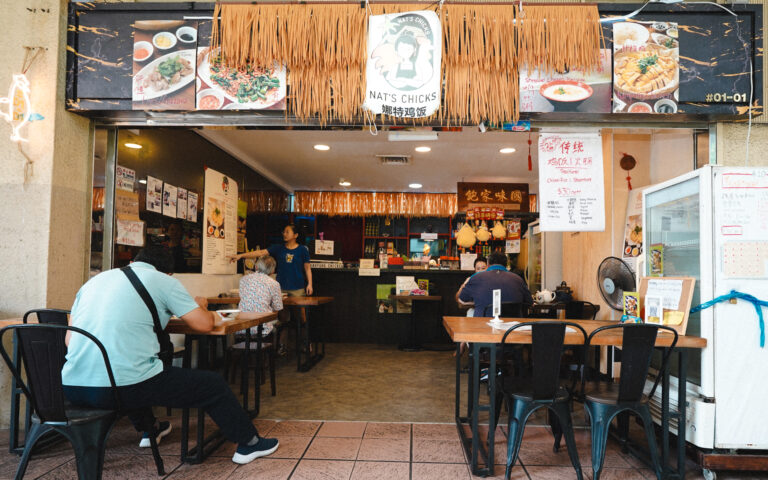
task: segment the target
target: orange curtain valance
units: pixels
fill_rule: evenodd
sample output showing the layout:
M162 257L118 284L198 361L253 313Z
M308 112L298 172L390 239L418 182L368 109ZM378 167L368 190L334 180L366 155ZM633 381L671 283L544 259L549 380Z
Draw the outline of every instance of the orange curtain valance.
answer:
M282 213L288 211L288 194L281 191L247 191L242 192L243 200L248 203L247 213Z
M333 216L393 215L398 216L454 216L457 212L457 201L456 194L450 193L429 193L423 194L409 193L345 192L305 192L295 192L294 204L296 212L307 214L322 214Z

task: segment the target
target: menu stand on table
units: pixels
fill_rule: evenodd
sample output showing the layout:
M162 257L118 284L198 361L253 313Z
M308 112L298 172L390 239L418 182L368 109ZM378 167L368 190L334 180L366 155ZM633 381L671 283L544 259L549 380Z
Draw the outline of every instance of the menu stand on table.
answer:
M405 343L398 346L398 349L407 352L416 352L420 351L424 348L418 339L417 332L417 305L423 302L432 301L442 302L442 296L418 295L390 295L389 298L396 301L412 301L412 304L410 318L410 331L409 336Z

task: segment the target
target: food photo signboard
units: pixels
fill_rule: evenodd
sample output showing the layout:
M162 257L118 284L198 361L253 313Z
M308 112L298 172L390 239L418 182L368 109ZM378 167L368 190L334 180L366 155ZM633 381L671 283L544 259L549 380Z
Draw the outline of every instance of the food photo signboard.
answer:
M519 81L520 85L520 112L574 112L597 113L610 113L612 96L611 59L611 50L602 48L600 66L595 72L588 72L581 70L548 73L540 69L530 71L525 67L521 68Z
M614 60L614 96L613 113L670 114L677 113L679 93L679 48L677 23L656 21L648 22L627 22L614 23L613 30Z
M195 106L195 58L197 42L197 22L178 20L138 20L134 25L132 103L134 110L150 109L155 110L192 110Z
M202 274L233 274L237 272L237 263L229 261L228 257L237 255L237 221L238 187L237 183L226 175L209 168L205 172L204 210L203 261Z
M200 45L197 51L196 110L285 110L286 105L287 82L285 65L277 64L270 66L247 65L244 69L225 66L218 49L212 49L210 45L210 21L201 25Z

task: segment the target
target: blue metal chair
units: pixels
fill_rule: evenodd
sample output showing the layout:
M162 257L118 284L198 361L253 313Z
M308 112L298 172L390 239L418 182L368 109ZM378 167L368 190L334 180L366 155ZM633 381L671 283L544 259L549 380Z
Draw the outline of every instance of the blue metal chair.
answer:
M655 433L648 403L653 396L662 376L658 375L648 395L643 393L657 336L658 330L668 331L674 335L671 343L662 359L661 372L665 369L670 355L678 340L678 333L672 328L667 326L644 324L618 324L597 328L587 338L587 347L593 341L594 337L609 330L622 329L621 364L619 385L594 383L591 388L585 389L585 381L582 376L582 389L585 407L590 417L592 437L592 460L594 480L598 480L603 467L605 452L610 425L614 417L624 412L633 412L642 419L649 446L650 455L657 478L662 479L662 468L659 461Z

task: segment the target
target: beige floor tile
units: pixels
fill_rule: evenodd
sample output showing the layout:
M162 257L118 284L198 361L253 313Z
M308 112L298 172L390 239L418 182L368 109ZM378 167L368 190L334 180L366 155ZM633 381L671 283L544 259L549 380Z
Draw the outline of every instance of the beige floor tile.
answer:
M364 435L365 438L411 438L411 424L403 423L386 423L368 422L366 428Z
M359 461L410 461L411 452L410 443L410 439L389 439L363 438L357 459Z
M352 473L351 480L409 480L410 476L410 464L405 462L363 462L356 462Z
M293 471L298 461L294 459L259 458L248 464L239 466L236 469L226 480L287 480Z
M256 419L252 422L257 429L260 436L263 437L267 436L277 423L275 420L263 419Z
M300 459L306 451L313 437L303 437L289 436L278 436L279 445L278 448L269 458L296 459Z
M280 437L281 435L296 436L314 436L321 424L321 422L311 421L282 421L275 424L273 428L269 432L270 437Z
M413 424L412 429L414 439L448 440L458 440L458 432L455 424Z
M309 460L305 459L300 461L293 474L290 480L349 480L354 466L355 462L347 461L317 460Z
M238 465L231 461L231 456L228 458L211 456L202 463L197 465L183 464L171 473L167 480L193 480L197 479L214 480L220 480L227 479L236 469Z
M463 464L420 463L413 463L411 480L468 480L471 476L467 465Z
M433 440L413 439L412 458L414 462L454 463L464 463L466 462L463 450L458 440Z
M531 480L574 480L578 478L574 468L551 466L526 466L526 468ZM585 479L591 478L591 472L585 471L582 466L582 474Z
M325 422L316 435L319 437L350 437L361 438L364 434L367 423L365 422Z
M362 439L358 438L315 437L304 456L304 458L311 459L344 460L356 460Z

